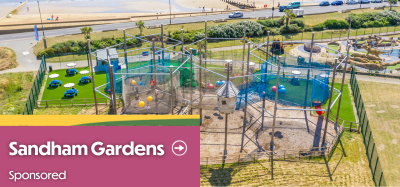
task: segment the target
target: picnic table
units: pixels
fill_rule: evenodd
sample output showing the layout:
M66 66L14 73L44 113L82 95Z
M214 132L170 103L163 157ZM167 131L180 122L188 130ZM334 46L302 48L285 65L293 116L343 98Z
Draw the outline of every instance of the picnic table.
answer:
M56 80L52 80L49 84L50 87L57 87L62 85L62 81Z
M67 90L65 93L64 91L64 96L67 97L72 97L77 96L78 92L78 90L74 89L71 89Z
M87 83L91 82L91 77L89 76L86 76L82 77L80 80L79 78L79 83Z
M67 75L74 75L78 73L78 70L74 69L67 69L66 71Z

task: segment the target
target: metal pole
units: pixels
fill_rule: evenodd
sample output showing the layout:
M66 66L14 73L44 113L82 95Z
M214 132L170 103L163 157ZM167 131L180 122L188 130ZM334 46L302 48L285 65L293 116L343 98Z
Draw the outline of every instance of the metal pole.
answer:
M338 58L335 59L334 70L332 80L331 90L330 92L329 105L327 107L327 113L325 125L324 133L321 147L325 147L326 145L325 141L326 139L327 130L328 126L330 111L331 111L330 107L331 108L333 92L334 88L334 84L335 80L336 69Z
M126 37L126 33L125 29L123 29L124 39L124 54L125 60L126 70L127 74L129 71L127 70L129 70L128 66L127 53L127 48Z
M111 93L110 94L112 101L112 106L111 113L115 115L116 113L116 95L115 91L114 74L113 65L111 65L111 61L109 52L109 48L106 49L107 53L107 56L109 72L110 86Z
M250 50L249 50L248 50L247 67L246 74L248 75L245 78L245 82L242 83L245 84L245 104L244 109L243 126L242 142L241 149L240 153L241 152L243 151L243 143L244 139L245 129L247 125L247 111L248 89L248 80L249 70ZM248 43L248 48L250 49L250 43ZM243 65L244 67L244 64ZM229 70L229 67L228 68Z
M37 1L38 5L39 13L40 13L40 17L42 28L43 37L44 45L45 50L47 47L46 41L45 37L43 24L41 14L40 6L39 5L39 1Z
M155 99L156 106L155 107L155 112L157 115L158 111L158 99L157 99L158 97L156 93L156 86L158 82L157 79L157 69L156 65L157 66L155 54L156 50L155 52L155 40L153 37L152 42L153 58L153 62L154 68L153 66L154 72L154 87L153 85L154 89Z
M349 44L349 38L351 30L352 14L351 16L350 19L349 31L348 34L348 39L347 43Z
M192 59L193 55L193 51L191 48L190 53L190 100L191 104L190 105L190 111L192 116L193 114L193 109L192 105L193 101L193 80L192 76L193 78L192 72L193 74L192 70L193 72L193 59L192 61L193 57Z
M169 0L169 4L170 14L170 26L172 24L171 17L171 5L170 0Z
M243 57L242 61L246 60L245 59L245 52L246 44L245 46L246 42L246 23L248 22L244 21L244 24L243 35L244 33L243 38ZM242 76L244 75L244 65L242 62ZM242 83L244 79L243 80L243 76L242 79ZM248 46L250 47L250 45ZM250 48L248 49L250 50Z
M280 60L281 56L279 56L278 59L278 64L277 81L275 95L274 113L273 117L273 121L272 132L270 145L271 155L271 177L272 181L274 179L273 174L273 160L274 140L274 136L276 120L277 107L278 93L279 83L280 65Z
M306 90L305 96L304 109L306 108L307 104L308 88L309 81L310 77L310 69L309 69L308 69L307 73L307 77ZM312 35L311 46L310 51L309 64L309 68L312 68L311 67L312 57L314 42L314 37L315 33L313 31Z
M200 118L200 126L202 123L202 67L201 69L202 65L202 41L200 41L199 46L200 44L199 51L200 55L199 56L199 66L200 64L199 73L199 88L200 100L199 102L200 106L199 108L200 112L199 110Z
M204 59L205 57L205 63L204 61L205 65L205 69L207 69L207 37L208 39L207 34L207 21L205 21L205 47L204 45L205 49L205 55ZM207 70L205 70L205 83L207 83Z
M89 57L90 69L92 78L91 82L92 82L94 97L95 105L96 115L98 115L98 106L95 88L94 72L94 71L92 63L91 55L90 40L91 39L87 39L88 49L89 53Z
M336 117L334 129L337 130L339 116L341 104L341 102L343 91L345 77L346 73L347 65L347 60L349 57L349 50L351 45L348 45L347 48L347 57L345 63L345 65L343 70L343 74L341 88L340 93L342 93L339 97L337 112Z
M224 168L225 161L227 156L227 134L228 118L228 113L226 113L225 116L225 137L224 150L223 163L222 167ZM226 84L228 84L229 80L230 69L228 66L227 79ZM242 143L243 145L243 142Z
M163 24L161 24L161 42L162 52L161 50L162 61L163 67L164 65L164 43L163 34L164 36L163 28Z
M170 69L170 79L171 87L170 85L171 91L171 95L170 93L171 97L170 95L171 99L170 97L171 101L171 115L175 114L174 113L174 105L173 96L174 92L173 83L173 67L171 64Z

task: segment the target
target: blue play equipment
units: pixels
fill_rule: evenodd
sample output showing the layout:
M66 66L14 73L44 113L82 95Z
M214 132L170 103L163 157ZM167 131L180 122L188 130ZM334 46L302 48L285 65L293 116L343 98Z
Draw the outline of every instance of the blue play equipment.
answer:
M216 87L218 87L222 86L225 82L226 81L223 81L219 80L221 81L216 81Z
M91 77L87 76L82 77L80 80L79 78L79 83L87 83L91 82Z
M278 93L286 93L286 87L285 89L284 85L279 85L278 89Z
M49 84L50 87L57 87L62 85L62 81L56 80L52 80Z
M78 92L78 90L74 89L70 89L65 92L64 93L64 97L72 97L77 96Z
M78 70L74 69L67 69L66 71L67 75L74 75L78 73Z

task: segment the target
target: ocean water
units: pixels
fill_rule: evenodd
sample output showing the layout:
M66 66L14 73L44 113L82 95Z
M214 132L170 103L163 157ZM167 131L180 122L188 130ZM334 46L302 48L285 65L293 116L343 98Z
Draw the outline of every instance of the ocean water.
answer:
M127 1L131 2L138 1L146 1L144 0L39 0L40 4L61 4L66 7L71 6L75 6L90 7L94 5L98 7L115 7L113 8L115 9L104 12L98 12L101 13L129 13L148 12L146 11L141 11L128 9L119 4L115 3L116 2L122 2ZM201 11L200 9L190 8L183 7L178 4L173 1L175 0L170 0L171 5L177 7L177 11L180 12L190 12ZM0 7L1 5L8 6L13 5L17 6L21 3L26 2L23 0L0 0ZM28 0L26 6L33 5L31 4L35 4L38 2L35 0ZM169 3L169 0L154 0L157 1L162 2Z

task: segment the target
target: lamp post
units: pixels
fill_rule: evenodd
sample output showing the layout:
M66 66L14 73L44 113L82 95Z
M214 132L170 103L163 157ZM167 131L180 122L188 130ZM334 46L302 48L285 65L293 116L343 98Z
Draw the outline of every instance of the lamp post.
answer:
M43 24L42 21L41 13L39 4L39 0L38 2L37 0L38 6L40 17L42 28L43 36L44 46L45 50L47 48L46 41L45 37Z
M172 22L171 19L171 13L172 15L171 10L171 5L170 0L169 0L169 4L170 14L170 26Z

